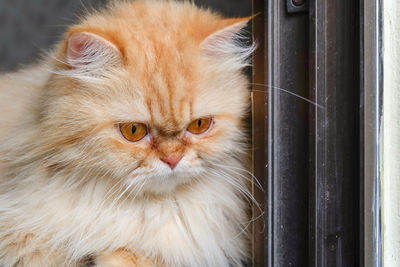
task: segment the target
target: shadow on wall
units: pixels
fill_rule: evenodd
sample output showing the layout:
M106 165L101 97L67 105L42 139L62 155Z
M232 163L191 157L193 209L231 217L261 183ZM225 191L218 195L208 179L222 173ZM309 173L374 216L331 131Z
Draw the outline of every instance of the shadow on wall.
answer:
M52 44L59 40L66 26L78 20L76 15L87 9L105 4L108 0L15 0L13 1L0 1L0 72L15 70L21 64L26 64L32 62L39 57L41 52L50 48ZM234 17L243 16L247 16L251 14L251 0L195 0L195 3L203 7L208 7L225 15Z

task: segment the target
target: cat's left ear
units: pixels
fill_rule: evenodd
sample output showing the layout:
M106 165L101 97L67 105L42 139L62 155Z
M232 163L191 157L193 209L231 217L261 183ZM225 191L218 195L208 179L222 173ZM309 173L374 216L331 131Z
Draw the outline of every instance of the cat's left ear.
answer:
M248 58L255 49L255 45L248 42L246 35L243 33L245 28L248 23L254 16L249 17L230 19L225 19L220 22L217 30L213 32L202 41L200 45L202 51L206 56L210 56L215 58L232 58L232 56L236 56L236 60L237 59L244 61Z
M96 72L101 67L113 66L122 62L122 54L114 43L97 34L89 32L77 32L75 33L70 33L67 39L66 58L67 63L74 69L97 69Z

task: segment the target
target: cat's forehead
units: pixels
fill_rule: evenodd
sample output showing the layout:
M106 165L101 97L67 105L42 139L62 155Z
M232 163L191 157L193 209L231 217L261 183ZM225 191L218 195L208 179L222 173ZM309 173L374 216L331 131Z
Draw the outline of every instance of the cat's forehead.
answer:
M144 82L142 88L145 101L150 117L151 123L156 126L163 129L168 128L167 131L172 131L177 128L183 127L189 121L193 115L193 102L196 97L195 85L185 77L179 75L175 76L170 73L166 73L160 70L160 72L153 73L152 78Z
M124 35L124 54L126 62L125 67L131 75L134 83L140 84L140 89L147 107L151 122L155 126L166 131L173 131L174 129L186 127L188 123L200 114L193 114L194 105L198 94L199 82L199 77L204 66L201 58L199 45L194 41L193 36L188 35L181 22L173 21L178 19L166 14L163 16L158 15L160 20L156 23L152 22L144 25L142 21L131 22L135 25L131 28L131 36Z

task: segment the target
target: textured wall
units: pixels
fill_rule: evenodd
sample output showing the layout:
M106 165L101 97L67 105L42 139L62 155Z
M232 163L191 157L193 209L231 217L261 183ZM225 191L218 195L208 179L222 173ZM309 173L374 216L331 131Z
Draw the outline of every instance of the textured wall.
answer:
M400 16L400 4L398 0L384 0L384 85L383 116L383 162L382 166L383 178L383 210L384 266L400 266Z
M107 0L0 0L0 1L0 72L13 70L20 64L25 64L34 61L40 54L43 49L47 49L59 39L66 25L76 22L75 15L80 13L83 9L103 4ZM251 14L251 0L197 0L197 4L205 7L209 7L222 13L229 16L245 16Z

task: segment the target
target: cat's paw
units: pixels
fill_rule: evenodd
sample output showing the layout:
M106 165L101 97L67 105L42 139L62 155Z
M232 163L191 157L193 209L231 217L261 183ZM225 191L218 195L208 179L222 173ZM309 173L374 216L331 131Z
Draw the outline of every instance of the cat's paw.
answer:
M111 253L105 253L98 256L95 261L95 266L98 267L155 267L156 265L146 258L138 255L135 253L122 249Z

